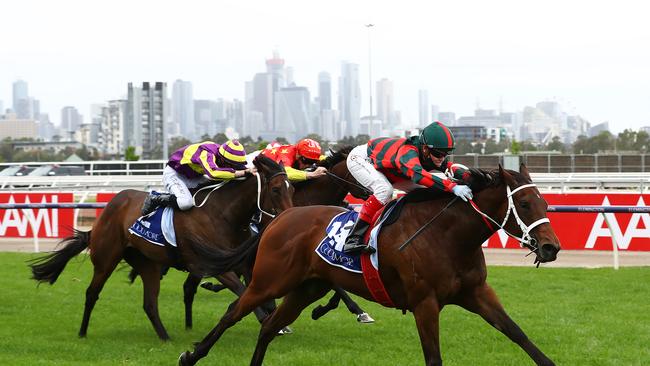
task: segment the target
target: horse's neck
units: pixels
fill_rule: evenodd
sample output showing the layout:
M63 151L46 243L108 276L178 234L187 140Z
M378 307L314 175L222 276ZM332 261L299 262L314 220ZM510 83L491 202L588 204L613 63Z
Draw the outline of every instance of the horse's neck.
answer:
M235 223L247 223L248 221L255 212L257 203L257 183L255 178L249 178L242 182L231 182L211 193L204 207L205 211L209 216L213 222L222 224L221 219L227 216L229 221Z

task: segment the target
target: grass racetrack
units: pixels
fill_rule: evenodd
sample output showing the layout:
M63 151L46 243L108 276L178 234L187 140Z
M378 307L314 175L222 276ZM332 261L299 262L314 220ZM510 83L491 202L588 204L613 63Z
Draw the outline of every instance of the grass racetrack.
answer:
M115 272L105 286L92 314L87 339L77 338L85 299L85 291L92 274L92 266L85 254L73 259L55 284L37 287L25 262L36 254L0 253L0 365L174 365L179 354L204 336L216 323L235 296L224 291L216 295L200 288L195 301L194 330L184 330L182 284L186 275L172 269L162 282L159 302L161 317L172 339L166 343L159 341L142 308L142 287L139 279L132 285L128 284L126 270ZM531 267L490 267L489 280L510 315L544 353L559 365L649 365L650 358L650 268L592 269L535 268ZM360 305L375 318L376 324L360 325L343 306L317 321L310 320L310 306L292 326L294 334L278 338L270 345L264 365L423 365L423 358L412 316L361 300ZM442 355L445 365L533 365L531 361L521 349L477 316L455 306L446 306L441 315L440 334ZM249 316L228 331L199 365L248 365L260 328L254 316Z

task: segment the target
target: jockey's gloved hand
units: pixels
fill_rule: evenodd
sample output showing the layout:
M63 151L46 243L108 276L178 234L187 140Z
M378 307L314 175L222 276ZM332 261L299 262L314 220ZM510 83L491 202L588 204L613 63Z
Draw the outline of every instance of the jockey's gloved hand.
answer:
M456 185L451 189L454 194L462 199L467 202L469 200L473 198L472 190L467 186L465 185Z

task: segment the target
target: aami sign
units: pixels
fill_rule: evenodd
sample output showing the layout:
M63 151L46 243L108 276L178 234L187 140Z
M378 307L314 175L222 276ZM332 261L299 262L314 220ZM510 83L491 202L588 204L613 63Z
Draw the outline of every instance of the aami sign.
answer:
M73 209L5 209L0 211L0 237L33 237L36 231L39 238L63 238L69 235L73 226ZM73 193L0 193L0 203L8 204L15 203L73 203Z

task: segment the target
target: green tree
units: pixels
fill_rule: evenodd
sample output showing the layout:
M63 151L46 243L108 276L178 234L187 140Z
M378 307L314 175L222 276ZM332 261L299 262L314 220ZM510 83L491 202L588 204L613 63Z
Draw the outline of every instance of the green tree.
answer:
M517 139L513 139L510 145L510 151L512 154L519 155L522 150L521 143L517 141L515 140Z
M191 141L183 137L177 136L178 137L173 137L169 142L168 151L173 152L181 148L190 144L191 144Z
M228 137L223 133L217 133L212 139L212 141L218 144L222 144L228 141ZM208 140L210 140L209 137Z
M140 156L135 154L135 147L131 146L128 146L125 151L124 157L125 155L125 161L136 161L140 159Z
M276 142L282 145L288 145L290 144L288 140L284 137L277 137L273 140Z
M453 150L454 155L462 155L467 154L472 152L472 146L470 142L464 139L460 140L455 141L455 147L454 152Z
M564 152L566 150L566 146L561 141L559 136L554 136L551 142L547 144L545 149L547 150Z

